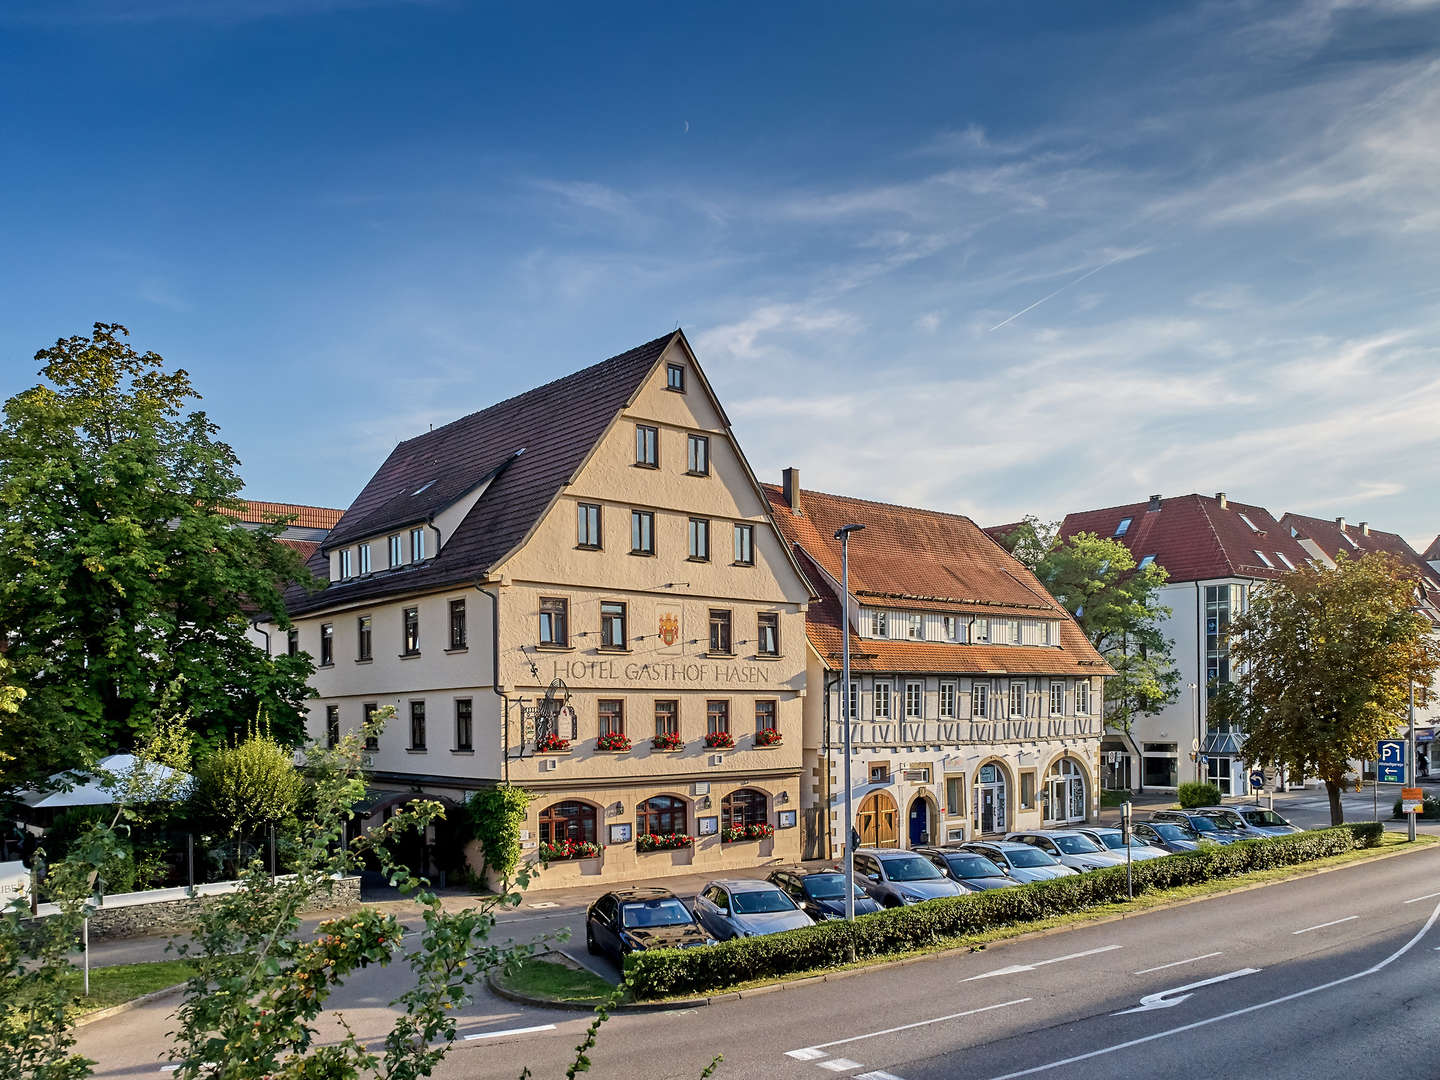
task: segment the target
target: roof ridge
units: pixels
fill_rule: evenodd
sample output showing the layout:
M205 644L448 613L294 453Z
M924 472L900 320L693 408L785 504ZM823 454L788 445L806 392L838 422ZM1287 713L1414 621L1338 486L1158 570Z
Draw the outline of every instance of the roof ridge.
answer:
M815 489L808 489L801 487L800 496L811 495L851 503L856 503L888 509L894 509L965 521L980 528L973 518L963 514L899 503L889 503L881 501L820 491ZM762 481L762 487L783 493L783 486Z

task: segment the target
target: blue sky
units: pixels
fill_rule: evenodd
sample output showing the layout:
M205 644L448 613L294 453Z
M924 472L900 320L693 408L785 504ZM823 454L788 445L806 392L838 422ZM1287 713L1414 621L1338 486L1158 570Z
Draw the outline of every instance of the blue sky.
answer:
M954 510L986 524L1201 490L1286 510L1368 520L1423 545L1439 530L1440 337L1440 4L1433 0L1272 0L1192 4L947 3L734 5L500 5L372 0L7 0L0 24L0 395L34 382L34 350L99 320L127 323L137 343L188 369L241 459L251 497L346 506L395 441L683 325L763 479L794 463L807 487Z

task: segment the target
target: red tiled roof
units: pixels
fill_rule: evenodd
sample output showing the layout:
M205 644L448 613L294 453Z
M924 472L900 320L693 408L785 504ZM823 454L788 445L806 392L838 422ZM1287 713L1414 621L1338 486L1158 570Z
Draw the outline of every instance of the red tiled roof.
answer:
M867 529L850 536L850 588L860 602L870 606L1053 618L1061 622L1060 648L872 640L850 633L852 668L857 671L980 674L995 672L1034 674L1112 674L1078 626L1027 569L990 539L968 517L806 491L798 495L802 514L796 516L777 485L762 485L781 533L796 549L802 568L817 587L827 577L840 581L840 545L832 535L842 524L863 523ZM806 636L827 666L838 666L842 642L842 616L837 589L818 589L822 597L810 604Z
M1428 561L1440 561L1440 534L1435 539L1422 555Z
M281 538L277 541L296 550L302 562L307 562L320 549L320 544L314 541L298 540Z
M245 507L243 511L220 509L216 511L223 515L234 517L243 522L257 524L269 524L275 517L295 518L290 524L304 528L331 529L339 522L344 510L299 504L243 500Z
M1113 537L1120 522L1129 517L1131 525L1120 539L1139 561L1148 555L1168 571L1170 581L1192 581L1231 577L1274 579L1288 571L1280 555L1299 568L1310 556L1265 508L1228 500L1223 508L1217 498L1192 494L1160 500L1160 509L1151 511L1149 501L1066 515L1059 532L1061 540L1085 531L1107 538ZM1255 552L1262 552L1272 565L1267 567Z
M1294 528L1300 538L1309 538L1333 560L1342 552L1351 557L1373 552L1383 552L1394 557L1407 567L1429 581L1440 577L1423 556L1418 553L1398 534L1347 523L1342 527L1336 520L1286 513L1279 522L1288 530ZM1348 543L1343 537L1348 537L1354 544Z

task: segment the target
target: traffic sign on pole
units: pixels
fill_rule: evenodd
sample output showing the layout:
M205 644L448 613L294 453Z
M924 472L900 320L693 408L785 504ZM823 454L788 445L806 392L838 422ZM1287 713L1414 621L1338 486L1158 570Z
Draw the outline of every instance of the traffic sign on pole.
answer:
M1249 783L1251 788L1257 791L1263 788L1265 780L1263 771L1255 770L1249 773Z
M1416 787L1404 787L1401 793L1401 808L1403 813L1410 814L1423 812L1423 789Z
M1383 740L1378 743L1377 768L1377 783L1397 783L1402 784L1407 781L1405 744L1404 740Z

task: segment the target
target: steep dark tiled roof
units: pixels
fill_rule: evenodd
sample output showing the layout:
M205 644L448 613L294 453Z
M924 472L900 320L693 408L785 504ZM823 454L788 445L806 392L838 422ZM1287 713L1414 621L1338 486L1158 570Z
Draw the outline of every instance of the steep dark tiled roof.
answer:
M294 590L287 600L292 613L404 591L477 581L527 535L563 484L569 481L619 410L626 405L678 331L674 331L621 354L399 444L367 484L324 543L328 547L404 525L417 523L465 495L493 473L495 478L436 555L422 563L329 586L313 595ZM319 552L307 564L320 580L328 579L327 557Z
M1296 530L1297 538L1310 539L1333 560L1342 552L1353 558L1366 553L1381 552L1391 555L1429 584L1440 577L1423 556L1418 553L1399 534L1347 523L1343 525L1335 520L1287 513L1279 520L1283 528Z
M1192 581L1231 577L1259 579L1276 578L1287 572L1286 559L1295 567L1303 566L1310 556L1264 507L1227 500L1223 508L1218 498L1193 494L1160 500L1159 509L1152 510L1150 501L1068 514L1060 527L1062 540L1084 531L1111 538L1126 517L1132 521L1121 539L1139 561L1149 554L1168 571L1170 581ZM1270 563L1268 567L1255 552L1261 552Z

